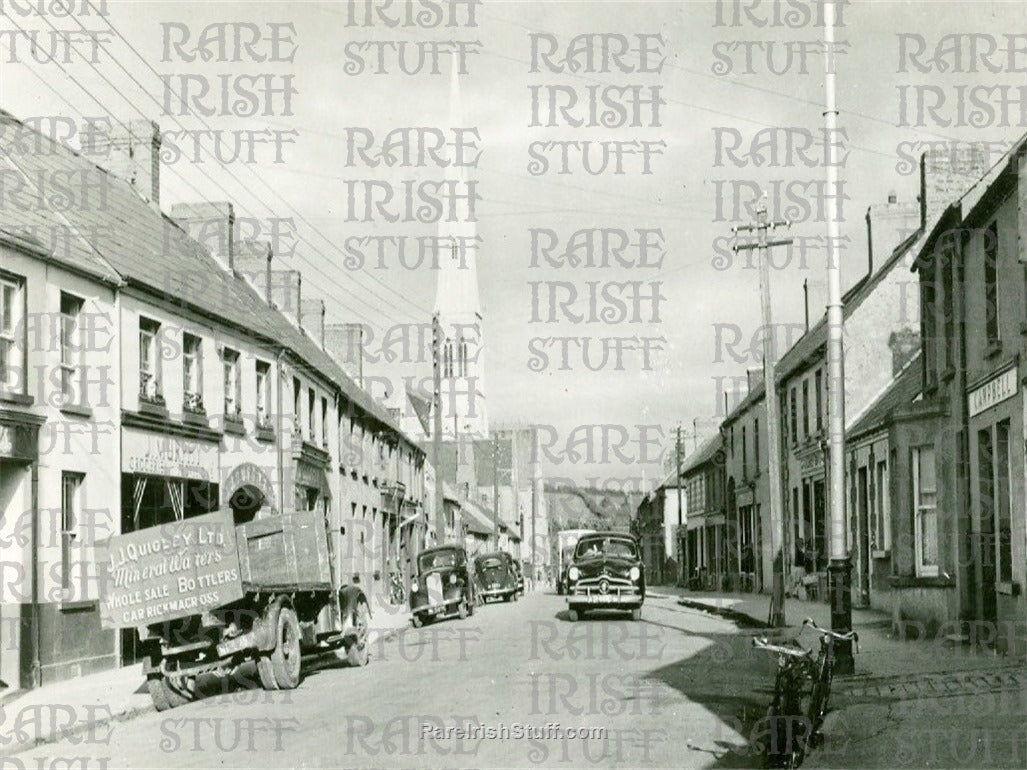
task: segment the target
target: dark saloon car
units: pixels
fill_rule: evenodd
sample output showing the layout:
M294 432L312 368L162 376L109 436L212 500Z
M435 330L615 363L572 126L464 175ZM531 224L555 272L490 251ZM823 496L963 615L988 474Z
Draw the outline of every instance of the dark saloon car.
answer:
M412 582L410 594L410 606L414 626L419 627L428 621L438 618L458 617L463 618L473 614L476 600L473 572L463 547L456 545L444 545L422 551L417 560L417 574Z
M493 552L480 555L475 559L475 570L478 582L480 596L486 602L491 599L500 599L508 602L515 599L519 590L517 578L516 566L511 556L504 552Z
M645 576L639 543L633 535L619 532L598 532L582 536L575 548L572 561L567 571L567 597L569 620L576 621L586 610L619 609L630 611L633 620L639 620L645 596Z

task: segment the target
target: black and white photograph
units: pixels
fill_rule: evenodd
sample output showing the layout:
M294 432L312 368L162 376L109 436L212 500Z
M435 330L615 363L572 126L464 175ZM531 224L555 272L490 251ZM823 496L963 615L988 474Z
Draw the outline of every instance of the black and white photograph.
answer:
M1027 768L1027 4L1009 0L0 0L0 770L678 768Z

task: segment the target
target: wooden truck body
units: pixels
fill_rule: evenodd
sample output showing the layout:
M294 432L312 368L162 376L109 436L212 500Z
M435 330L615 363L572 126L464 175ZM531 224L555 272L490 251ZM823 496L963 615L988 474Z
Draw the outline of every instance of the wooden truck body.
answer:
M197 676L210 673L227 674L246 661L254 661L264 689L292 689L301 680L301 654L344 647L351 665L367 663L367 631L370 615L366 596L355 586L341 585L333 571L331 550L324 515L318 512L282 513L235 526L230 511L221 511L110 538L98 551L98 557L107 563L101 598L101 617L105 628L136 627L149 652L144 662L150 692L159 711L192 700Z

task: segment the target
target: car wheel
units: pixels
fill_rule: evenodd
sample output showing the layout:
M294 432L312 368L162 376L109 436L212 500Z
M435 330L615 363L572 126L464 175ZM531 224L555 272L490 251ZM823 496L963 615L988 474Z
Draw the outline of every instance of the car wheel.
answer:
M424 622L419 614L415 613L412 617L412 623L413 627L418 628L423 626Z
M631 611L631 621L639 621L641 618L641 608L633 608Z
M459 605L458 611L458 615L460 619L466 619L468 616L468 609L466 601L461 601Z
M571 622L577 622L580 617L578 610L574 609L568 609L568 620Z

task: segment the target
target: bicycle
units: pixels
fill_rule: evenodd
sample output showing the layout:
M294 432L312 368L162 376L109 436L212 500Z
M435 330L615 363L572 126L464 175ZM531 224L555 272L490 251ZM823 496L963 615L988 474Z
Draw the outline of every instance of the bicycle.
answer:
M389 576L389 581L390 603L394 605L403 604L406 598L405 586L399 573L392 571Z
M822 729L828 706L834 666L834 642L839 641L852 641L858 650L858 633L851 631L842 634L820 627L808 617L802 623L803 630L808 626L820 633L820 648L816 658L806 648L772 644L765 638L754 638L752 646L779 654L774 690L774 696L765 717L769 734L767 742L761 746L765 767L796 769L801 766L807 752L819 746L823 739ZM803 700L808 694L808 702L803 708Z

